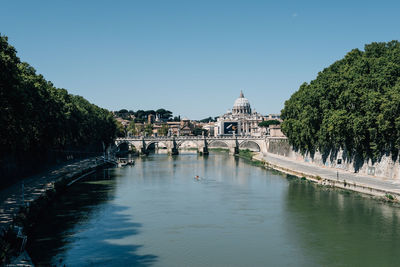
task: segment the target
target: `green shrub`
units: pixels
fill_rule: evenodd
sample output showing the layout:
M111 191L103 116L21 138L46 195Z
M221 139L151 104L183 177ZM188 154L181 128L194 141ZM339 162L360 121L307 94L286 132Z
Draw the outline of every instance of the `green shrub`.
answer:
M396 199L395 198L393 195L386 193L385 196L387 199L392 201Z

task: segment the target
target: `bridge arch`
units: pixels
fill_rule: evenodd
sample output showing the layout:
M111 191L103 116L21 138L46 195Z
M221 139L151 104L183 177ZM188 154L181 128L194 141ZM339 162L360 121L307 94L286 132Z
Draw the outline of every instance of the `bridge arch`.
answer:
M213 140L208 143L208 147L213 148L229 148L229 146L225 141L217 140Z
M116 143L117 148L119 149L128 150L131 145L130 142L126 141L124 141Z
M177 142L177 148L184 147L182 146L185 142L186 144L185 148L199 148L199 146L198 142L197 142L193 140L183 140L179 142Z
M134 142L131 142L127 140L118 140L120 141L116 141L115 144L117 148L117 149L121 150L122 149L126 151L126 147L129 149L134 148L136 152L137 151L141 150L140 149L140 147L136 146Z
M239 149L249 149L251 151L255 152L259 152L261 151L261 147L260 146L257 142L249 140L245 140L239 144Z
M165 142L161 141L152 141L146 144L146 149L154 149L156 144L157 146L158 144L158 148L168 148L168 146Z

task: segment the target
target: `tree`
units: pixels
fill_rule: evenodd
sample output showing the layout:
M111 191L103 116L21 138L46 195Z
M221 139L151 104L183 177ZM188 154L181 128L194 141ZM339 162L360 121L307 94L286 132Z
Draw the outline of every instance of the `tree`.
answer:
M346 54L344 58L335 62L330 66L319 73L316 79L309 83L305 83L286 101L282 114L283 120L282 129L292 145L303 153L319 151L325 156L342 148L349 156L362 160L369 159L376 162L384 153L391 153L393 157L397 158L400 146L400 44L397 40L386 43L373 43L365 45L364 51L355 49Z
M141 135L143 133L144 129L144 125L142 124L135 124L137 132L137 135Z
M144 129L144 133L145 131L146 136L151 136L153 133L153 125L151 124L145 124Z
M6 36L0 36L0 160L0 186L12 182L13 177L20 177L28 174L38 169L38 167L48 163L54 163L65 158L65 151L79 150L81 155L86 152L87 157L98 151L102 151L102 143L111 144L115 138L116 134L120 132L112 114L108 111L90 103L82 97L70 94L64 89L55 88L53 84L48 81L27 63L20 61L16 54L16 50L9 44Z
M115 121L117 129L117 134L116 132L117 137L126 137L126 130L124 126L118 121Z
M167 136L169 128L167 124L163 124L159 130L158 129L158 134L161 136Z
M138 135L137 128L136 130L136 125L134 121L131 121L128 126L127 129L128 133L129 132L134 136Z
M155 113L159 114L161 119L164 120L169 120L172 116L172 112L164 109L162 108L155 111L157 112Z
M211 122L215 122L216 120L210 116L210 117L200 120L200 122L205 123Z
M198 136L203 134L203 132L205 136L206 136L208 132L207 130L200 127L195 127L192 131L193 135Z
M278 120L265 120L267 121L263 121L258 124L258 126L267 128L271 125L280 125L280 121Z

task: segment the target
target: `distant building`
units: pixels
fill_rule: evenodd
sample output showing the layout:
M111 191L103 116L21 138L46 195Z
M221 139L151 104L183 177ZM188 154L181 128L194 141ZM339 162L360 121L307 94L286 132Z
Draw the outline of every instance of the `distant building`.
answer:
M178 136L179 134L180 126L180 122L167 122L168 128L168 136Z
M180 125L179 135L186 136L192 135L193 126L189 119L185 117L181 120Z
M114 118L124 126L128 126L130 123L130 121L128 120L123 119L119 117Z
M202 125L202 128L206 130L207 130L208 136L215 136L215 130L216 124L213 122L208 122L210 123L206 123Z
M262 115L252 110L248 99L244 97L243 91L241 92L239 97L235 101L232 110L221 116L217 120L214 132L215 136L220 135L234 135L232 134L240 135L261 136L266 134L266 130L258 126L258 124L267 119Z
M281 120L281 118L280 114L269 114L265 117L267 117L267 120Z
M149 114L148 117L148 124L151 124L155 122L155 116L153 114Z
M270 125L268 131L269 136L274 137L284 137L286 136L282 133L281 129L281 126L279 125Z

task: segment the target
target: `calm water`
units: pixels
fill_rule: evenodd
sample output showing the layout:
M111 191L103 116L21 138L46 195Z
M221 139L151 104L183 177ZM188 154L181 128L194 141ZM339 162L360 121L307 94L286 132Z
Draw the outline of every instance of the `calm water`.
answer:
M400 266L400 209L377 201L344 192L329 190L251 165L247 161L216 153L205 158L192 154L184 154L174 157L159 154L137 159L136 166L106 170L74 185L48 210L35 234L34 243L30 248L31 257L38 263L45 265L53 264L71 266ZM195 180L194 175L199 175L201 180Z

